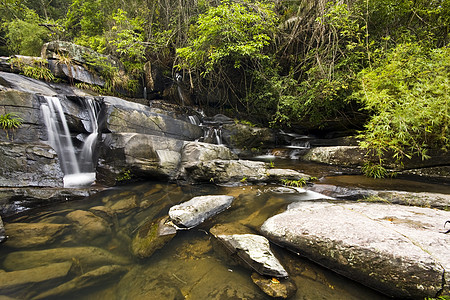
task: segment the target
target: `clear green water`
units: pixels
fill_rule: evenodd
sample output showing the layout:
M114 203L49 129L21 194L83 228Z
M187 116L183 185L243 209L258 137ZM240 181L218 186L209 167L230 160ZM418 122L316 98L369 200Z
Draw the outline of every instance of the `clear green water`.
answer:
M119 201L127 201L134 204L135 208L125 209L115 217L109 220L110 233L91 239L81 233L75 227L53 243L43 247L24 249L13 249L8 246L8 241L0 246L0 262L5 263L5 259L9 253L20 250L39 250L47 248L86 246L94 246L102 248L111 253L129 259L128 273L115 277L86 289L75 291L58 299L231 299L269 299L251 280L251 271L233 263L217 250L214 243L214 238L207 232L213 225L223 223L240 223L256 231L266 219L284 210L287 205L296 199L295 195L274 193L271 186L220 187L211 185L181 186L149 182L108 189L81 201L63 203L43 209L33 211L28 215L7 222L19 222L72 223L66 217L72 210L89 210L96 206L119 207ZM170 207L196 196L210 194L225 194L237 197L232 206L226 211L197 227L188 231L179 232L170 242L148 259L138 259L132 256L130 250L131 241L140 225L147 220L166 215ZM296 295L290 299L388 299L381 294L331 272L287 250L274 246L274 251L287 270L298 289ZM17 292L3 294L18 299L30 299L43 291L38 285L25 286ZM86 272L95 267L83 265L82 272ZM54 283L43 289L51 289L59 283ZM4 269L1 263L0 269Z

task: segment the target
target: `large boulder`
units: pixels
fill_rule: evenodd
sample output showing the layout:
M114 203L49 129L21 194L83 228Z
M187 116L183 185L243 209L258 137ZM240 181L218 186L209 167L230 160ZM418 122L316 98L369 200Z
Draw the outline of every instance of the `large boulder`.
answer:
M112 133L110 134L104 134L104 138L98 164L97 173L97 181L111 185L114 185L121 177L124 172L129 172L130 176L145 178L145 177L170 179L175 177L181 157L181 150L183 146L183 141L164 137L144 134L132 133Z
M167 115L153 112L149 107L138 103L133 103L114 97L104 97L103 99L107 109L106 128L109 132L118 133L129 133L129 132L153 135L192 141L202 136L203 132L202 127L181 120L175 119Z
M230 207L234 199L234 196L220 195L209 195L207 196L199 196L195 197L190 200L174 206L169 209L169 216L175 225L185 228L191 228L197 226L207 219L225 210Z
M442 233L444 222L450 218L450 212L424 208L384 204L366 203L298 202L289 206L287 211L270 218L261 227L262 233L272 241L303 255L332 270L390 296L404 298L413 298L436 297L441 291L443 295L450 295L450 288L448 275L450 267L450 256L448 255L450 236Z
M302 179L309 180L311 176L289 169L273 169L269 167L269 165L263 162L246 160L233 160L216 159L212 160L206 160L195 163L187 163L183 165L185 177L188 180L196 182L212 182L217 183L240 182L246 183L271 182L275 182L280 183L283 179L292 180L300 180Z
M224 124L222 127L222 136L223 142L231 147L231 148L236 149L251 151L253 153L258 153L274 146L276 142L276 135L271 129L267 128L261 128L237 122L232 124Z
M61 169L56 152L48 145L40 143L18 144L19 143L0 142L0 161L2 161L2 167L0 171L0 187L20 187L24 186L45 187L63 187L63 179L64 175Z

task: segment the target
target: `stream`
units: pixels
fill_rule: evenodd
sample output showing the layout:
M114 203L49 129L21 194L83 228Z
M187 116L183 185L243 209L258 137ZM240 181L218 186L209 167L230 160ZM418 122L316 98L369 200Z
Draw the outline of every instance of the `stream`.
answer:
M175 184L156 182L141 182L107 189L83 200L56 204L50 207L33 210L29 214L4 220L6 222L71 224L70 220L65 217L70 213L79 210L88 211L95 207L105 207L116 210L116 215L107 218L109 228L107 234L91 237L82 232L77 226L73 226L66 233L50 244L26 249L12 249L6 243L0 247L0 262L7 265L8 256L16 251L29 251L73 247L84 247L93 246L101 248L119 257L124 257L129 263L125 265L129 271L89 287L61 295L54 295L55 299L156 299L272 299L260 290L251 280L252 271L241 266L230 260L217 244L208 230L216 224L235 223L245 225L256 232L266 219L282 211L292 202L311 200L294 193L280 191L279 186L265 185L227 187L209 184L180 186ZM171 206L188 200L195 196L216 194L233 195L235 199L231 207L224 212L190 230L181 231L167 244L147 259L140 259L133 257L130 251L131 241L140 226L146 221L166 215ZM297 254L273 245L273 250L297 286L297 292L291 299L390 299L384 295L334 273L302 257L301 253ZM330 184L342 186L377 189L390 189L420 192L424 191L450 194L450 186L397 179L373 180L357 175L343 175L341 169L291 160L275 160L276 167L290 167L318 178L318 184ZM56 283L42 289L32 285L3 295L19 299L31 299L43 292L54 287ZM95 267L83 266L82 273Z

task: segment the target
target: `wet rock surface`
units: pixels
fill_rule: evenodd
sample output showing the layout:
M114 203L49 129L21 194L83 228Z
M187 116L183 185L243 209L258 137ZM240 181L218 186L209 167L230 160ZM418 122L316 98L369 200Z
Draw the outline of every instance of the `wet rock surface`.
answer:
M267 220L260 229L264 235L274 242L301 254L338 273L394 297L419 298L437 296L441 291L445 295L449 295L450 291L446 275L450 267L450 256L448 255L450 236L442 233L444 222L450 218L450 212L423 208L371 203L357 203L299 202L289 206L288 210Z
M15 293L17 296L29 299L31 294L36 290L40 288L45 288L46 285L56 284L68 276L72 266L72 262L67 262L55 263L43 266L23 270L8 272L0 271L0 294L6 295ZM29 288L33 286L33 290Z
M73 223L79 239L87 241L93 241L97 243L101 243L101 240L105 238L111 233L111 229L109 223L102 218L97 216L93 213L88 211L76 210L70 213L65 217Z
M40 299L59 298L67 296L77 292L84 289L94 286L98 284L103 284L111 280L116 279L121 275L127 272L129 270L126 267L117 265L111 265L107 266L103 266L94 270L85 273L77 277L54 288L44 292L32 298L34 300Z
M249 266L260 274L277 277L287 277L288 273L281 264L270 249L269 241L263 236L252 234L234 234L232 235L217 235L216 238L220 241L231 251L232 255L236 255L243 261L244 265Z
M9 247L16 248L24 248L49 245L59 238L62 235L66 233L71 226L70 224L62 224L40 223L8 223L5 227L6 232L8 232L9 238L4 245Z
M149 257L157 250L161 248L171 240L176 234L176 229L172 225L166 224L170 219L166 216L153 221L146 222L139 228L137 233L133 239L131 245L131 250L134 255L140 258L144 258Z
M3 222L1 216L0 217L0 244L6 241L7 237Z
M317 192L338 199L355 200L375 202L387 202L392 204L413 205L413 206L428 207L444 209L450 206L450 194L433 193L423 192L419 193L402 191L374 190L360 188L342 187L333 185L321 184L316 184L308 188L308 190Z
M42 266L53 263L75 260L80 267L85 271L87 271L99 266L116 264L119 265L125 265L130 263L130 259L113 254L101 248L93 247L66 247L64 248L55 248L43 250L23 251L19 251L13 252L7 255L3 263L3 267L8 271L20 270Z
M178 205L172 206L169 210L169 216L175 225L185 228L191 228L197 226L207 219L225 210L230 207L234 199L234 196L220 195L213 195L209 196L199 196Z

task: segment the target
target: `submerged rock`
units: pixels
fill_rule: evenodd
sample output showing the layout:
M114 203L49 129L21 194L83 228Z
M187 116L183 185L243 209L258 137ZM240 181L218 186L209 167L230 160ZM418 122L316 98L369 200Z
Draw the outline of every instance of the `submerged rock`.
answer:
M268 219L261 228L262 233L275 243L285 246L338 273L393 297L413 298L436 297L442 290L442 295L450 295L450 290L447 275L450 270L450 261L449 250L450 236L442 233L444 222L450 218L450 212L424 208L372 203L355 203L299 202L290 205L287 211Z
M84 240L99 242L109 237L111 233L111 229L109 223L102 218L97 216L91 212L87 211L80 210L76 210L67 214L66 218L73 222L79 237Z
M33 300L42 299L46 299L55 297L60 299L65 296L83 289L102 284L116 278L129 270L126 267L117 265L110 265L108 266L103 266L94 270L85 273L80 276L73 279L54 288L44 292L32 298Z
M23 270L10 272L4 272L0 271L0 295L13 295L20 298L29 298L30 294L41 288L55 284L57 284L67 277L72 266L72 262L67 262L55 263Z
M67 231L71 226L70 224L62 224L40 223L8 223L5 227L8 233L9 237L5 245L9 247L16 248L23 248L47 245L53 242Z
M265 237L253 234L234 234L232 235L219 235L215 236L232 252L232 255L237 255L244 263L244 265L249 266L260 274L277 277L287 277L288 273L271 251L269 242Z
M176 235L176 228L166 223L170 219L166 216L153 221L149 221L143 224L139 229L135 237L133 238L131 246L131 250L134 255L140 258L145 258L149 257L157 250L161 248L166 244Z
M64 248L56 248L43 250L29 251L17 251L9 254L4 258L3 267L9 271L20 270L37 267L59 262L70 261L75 261L84 271L88 271L99 266L116 264L119 265L125 265L130 263L130 259L116 255L115 255L103 249L95 247L68 247Z
M296 285L292 280L288 279L283 279L269 278L261 275L257 273L252 273L251 277L254 283L266 294L272 297L277 298L286 299L292 296L296 293L297 289Z
M198 225L207 219L227 209L235 198L233 196L221 195L211 195L209 196L201 196L195 197L188 201L174 206L169 209L169 216L175 225L186 228L191 228Z

